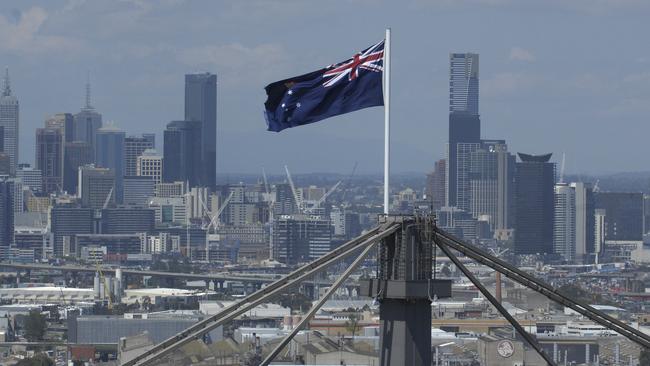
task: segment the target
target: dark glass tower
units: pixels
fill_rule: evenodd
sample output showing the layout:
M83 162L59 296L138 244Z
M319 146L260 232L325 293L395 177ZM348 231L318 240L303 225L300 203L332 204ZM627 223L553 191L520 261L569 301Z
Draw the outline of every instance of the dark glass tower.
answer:
M516 163L515 180L515 200L516 204L515 227L515 254L536 254L553 253L553 228L555 195L554 191L555 179L555 164L550 162L551 154L535 156L521 153L517 153L521 161Z
M450 58L450 72L449 93L450 97L449 116L449 136L448 140L446 186L447 197L446 202L447 206L457 206L467 210L469 204L465 198L469 195L458 191L467 189L468 183L463 175L459 175L459 167L469 163L458 160L470 156L466 154L459 154L459 150L467 150L468 146L458 146L462 144L480 144L479 91L479 55L472 53L451 53Z
M201 172L205 169L201 159L201 145L196 141L201 141L202 131L202 123L199 121L173 121L168 124L164 134L163 180L170 183L176 181L189 182L190 187L201 185Z
M201 74L189 74L185 76L185 121L201 121L202 135L198 141L201 141L201 173L199 185L208 187L214 189L216 185L216 151L217 97L217 76L209 73Z

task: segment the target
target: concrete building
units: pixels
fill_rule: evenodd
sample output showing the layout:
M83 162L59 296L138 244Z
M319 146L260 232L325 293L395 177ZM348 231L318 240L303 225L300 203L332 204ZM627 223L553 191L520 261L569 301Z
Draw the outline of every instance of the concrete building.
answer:
M576 256L576 193L574 188L565 183L557 183L554 189L555 193L553 241L554 253L561 255L564 260L569 261L575 260Z
M8 69L6 69L3 88L0 95L0 125L2 141L2 152L6 154L9 159L9 172L11 175L15 174L16 168L19 161L19 102L16 96L12 94Z
M210 73L203 73L199 74L189 74L185 75L185 121L199 121L201 125L200 147L201 155L200 159L201 165L200 185L214 189L216 186L216 164L217 134L217 76Z
M107 168L113 170L115 181L115 186L114 195L116 203L122 203L123 195L123 178L125 174L124 160L124 146L125 132L117 128L113 125L109 125L101 128L97 131L96 137L95 154L96 166L100 168Z
M578 182L569 184L575 191L576 220L576 258L580 260L585 259L585 256L596 254L595 247L595 199L592 187L587 183Z
M155 193L154 191L156 197L166 198L173 197L180 197L184 195L188 190L184 181L176 181L174 182L167 182L156 184L155 189Z
M155 150L151 149L147 149L141 153L141 155L137 157L136 162L136 176L144 176L151 177L156 185L162 183L163 171L163 160L162 156L158 155Z
M553 237L555 168L555 164L549 162L551 154L536 156L522 153L518 153L521 162L516 163L515 184L515 210L516 214L515 225L515 254L549 254L553 252Z
M92 302L95 298L95 294L93 288L73 288L63 287L47 286L45 287L33 287L11 288L0 288L0 300L10 303L29 304L72 304L82 302Z
M180 224L178 225L186 224L188 220L186 203L184 197L152 197L149 201L149 208L153 209L155 213L155 219L157 224Z
M79 189L78 195L81 199L81 206L98 209L102 208L107 201L109 205L114 205L116 201L115 184L115 176L113 170L106 168L98 168L91 165L85 166L79 168Z
M23 163L18 165L18 168L16 172L16 177L21 179L24 187L28 187L32 193L37 195L43 192L43 187L42 174L41 170L33 168L30 164Z
M40 128L36 129L36 150L35 155L36 169L40 170L42 174L43 190L45 194L60 192L63 190L64 158L64 133L63 129L50 127L51 128Z

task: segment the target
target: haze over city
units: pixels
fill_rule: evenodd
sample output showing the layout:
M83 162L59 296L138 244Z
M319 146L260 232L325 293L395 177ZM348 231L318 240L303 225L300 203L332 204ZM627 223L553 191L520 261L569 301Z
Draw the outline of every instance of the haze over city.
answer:
M447 54L452 51L481 53L481 112L484 136L506 138L512 151L553 152L557 158L565 151L567 173L595 173L648 170L642 155L635 152L647 133L650 51L642 46L650 5L643 1L552 1L541 3L525 1L424 1L392 2L353 0L314 9L312 4L298 1L195 2L191 1L101 1L7 1L0 4L0 62L10 68L13 89L21 100L21 154L27 162L33 161L33 131L45 117L59 111L76 111L84 104L84 85L90 72L94 105L108 120L130 133L155 132L160 136L167 122L182 117L183 73L208 71L218 74L218 164L220 173L258 173L262 167L279 174L285 162L297 172L319 171L348 173L351 165L339 161L359 161L359 173L381 172L382 112L378 107L277 135L266 132L262 115L263 85L349 57L363 45L378 41L386 24L393 28L393 147L394 173L431 170L432 160L444 156L447 130Z

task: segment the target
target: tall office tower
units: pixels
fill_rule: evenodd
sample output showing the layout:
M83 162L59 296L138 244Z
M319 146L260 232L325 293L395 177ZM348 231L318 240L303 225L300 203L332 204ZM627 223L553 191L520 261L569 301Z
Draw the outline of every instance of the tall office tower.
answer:
M24 163L19 164L16 172L16 177L21 179L24 187L27 187L32 193L37 195L43 193L43 187L42 172L38 169L33 168L30 164Z
M96 209L102 208L107 201L109 205L115 205L115 194L114 190L115 180L115 176L112 170L107 168L97 168L91 165L87 165L79 168L79 172L78 195L81 199L81 206Z
M77 194L78 186L78 172L80 167L93 163L94 152L90 144L83 141L74 141L72 142L66 142L64 150L64 171L63 188L68 194L75 195Z
M153 178L149 176L124 176L124 190L123 205L147 205L149 201L154 195L155 186Z
M439 210L441 207L445 206L445 199L446 191L445 193L446 159L439 159L434 166L434 171L427 175L427 186L426 190L427 198L431 203L433 211Z
M10 179L0 178L0 248L7 248L14 242L14 193L15 195L14 182Z
M125 163L125 176L133 176L137 175L137 159L145 150L154 148L154 144L155 142L151 140L150 136L146 138L143 133L142 137L133 136L129 136L125 138L124 143L124 151Z
M575 220L576 226L576 259L582 261L586 260L588 255L592 255L596 253L595 248L595 200L593 190L590 184L581 182L571 183L570 186L575 192L575 198L576 216Z
M449 115L449 138L447 146L446 206L457 206L467 210L467 202L462 200L465 187L462 183L462 172L457 171L463 166L461 154L466 153L468 146L459 146L459 144L475 144L480 142L480 121L478 104L479 94L479 55L472 53L451 53L450 58L450 75L449 88L450 92Z
M19 160L19 151L18 147L19 143L19 103L17 97L13 95L11 89L8 69L6 68L3 89L0 95L0 127L3 131L2 151L9 157L10 176L14 174Z
M99 129L96 136L95 155L96 166L102 168L109 168L114 172L115 180L115 189L114 196L117 203L122 203L123 195L123 178L125 174L124 167L124 148L125 132L112 125L108 125Z
M483 140L480 148L472 152L470 156L470 166L468 178L469 184L469 211L474 218L487 217L492 231L510 229L513 213L511 207L514 203L514 182L515 156L509 153L504 140Z
M64 250L64 242L69 243L74 235L79 234L93 234L94 222L94 209L77 207L73 205L59 205L52 207L50 212L51 230L54 239L53 246L55 256L59 257L63 256Z
M145 176L152 177L155 184L158 184L162 182L163 170L163 159L155 150L151 149L147 149L137 158L136 165L136 176Z
M153 209L141 207L115 207L102 210L101 229L101 234L122 234L149 233L153 231L155 226L155 212Z
M555 177L555 164L549 162L552 154L540 155L536 156L522 153L517 153L521 161L516 163L515 174L515 222L514 245L516 254L547 254L553 252L554 193Z
M64 145L63 129L50 127L48 128L38 128L36 131L36 156L35 154L36 169L40 170L42 174L43 186L43 192L47 194L59 192L63 190Z
M0 175L11 175L10 158L8 154L4 152L0 152Z
M74 116L70 113L58 113L46 119L45 124L45 128L57 128L61 129L66 143L74 140Z
M95 144L97 131L102 127L102 115L97 112L91 104L90 83L87 81L86 88L86 104L81 110L81 111L74 115L73 124L73 130L72 141L82 141L89 144L93 153L93 162L94 160Z
M216 137L217 114L217 76L209 73L191 74L185 75L185 120L190 121L201 121L201 151L202 171L200 185L214 189L216 185Z
M201 177L202 171L209 169L201 162L201 144L197 143L201 140L202 131L201 127L202 123L198 121L173 121L168 124L164 134L163 182L185 181L189 182L189 187L193 187L201 185Z
M553 242L554 252L560 255L565 261L573 261L576 257L576 192L572 187L565 183L557 183L554 188L555 195L554 212Z

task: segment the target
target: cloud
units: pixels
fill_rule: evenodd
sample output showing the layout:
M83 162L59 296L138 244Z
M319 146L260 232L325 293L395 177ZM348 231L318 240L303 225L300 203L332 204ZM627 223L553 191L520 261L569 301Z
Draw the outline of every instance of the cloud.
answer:
M272 74L275 78L287 63L287 53L281 45L270 43L249 47L239 43L232 43L227 45L215 46L209 45L189 48L179 52L178 59L182 63L191 67L213 67L220 76L221 80L227 83L245 81L267 81Z
M517 47L513 47L510 51L509 59L512 61L534 62L536 58L535 57L531 52L525 49Z
M8 52L22 54L34 54L51 51L63 52L80 47L79 42L73 39L60 36L42 34L42 28L49 15L42 7L33 7L19 14L16 21L13 22L5 17L0 15L0 49Z

